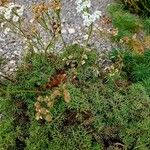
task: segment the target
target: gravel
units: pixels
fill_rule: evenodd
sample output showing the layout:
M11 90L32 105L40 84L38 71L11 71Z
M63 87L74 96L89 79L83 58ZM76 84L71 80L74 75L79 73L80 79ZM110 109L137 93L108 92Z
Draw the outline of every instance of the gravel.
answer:
M76 7L75 0L62 0L62 32L66 43L81 43L85 40L86 32L85 28L83 25L82 19L80 15L76 11ZM0 69L4 71L3 72L11 74L13 72L14 72L21 61L24 52L23 49L24 43L13 34L5 35L0 31L0 56L4 57L7 61L7 64L2 67L4 68ZM109 51L115 46L108 38L106 39L102 37L98 37L95 33L90 41L90 46L94 47L100 52L105 53ZM107 5L113 2L113 0L92 0L92 6L91 10L101 10L103 15L107 14L106 13L106 9ZM15 0L15 3L23 4L26 8L28 10L30 6L34 3L41 2L41 0ZM96 23L99 24L99 22Z

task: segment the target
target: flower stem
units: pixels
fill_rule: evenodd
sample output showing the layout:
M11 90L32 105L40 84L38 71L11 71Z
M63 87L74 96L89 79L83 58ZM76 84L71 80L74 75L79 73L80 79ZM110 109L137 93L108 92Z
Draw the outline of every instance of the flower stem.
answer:
M63 31L62 30L62 26L61 21L60 12L57 13L56 11L56 13L58 18L58 20L60 24L60 31ZM61 37L64 47L66 47L66 43L63 37L62 32L60 33L60 37Z
M86 48L92 35L93 27L93 23L89 26L88 33L88 37L85 43L85 46Z

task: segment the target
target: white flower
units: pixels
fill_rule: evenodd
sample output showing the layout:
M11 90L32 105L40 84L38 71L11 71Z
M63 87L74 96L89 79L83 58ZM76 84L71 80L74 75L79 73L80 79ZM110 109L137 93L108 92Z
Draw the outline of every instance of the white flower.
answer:
M102 12L100 11L95 11L93 14L93 16L97 19L98 19L102 16Z
M14 9L15 4L13 3L9 3L8 2L7 7L12 9L13 7Z
M32 42L32 41L36 43L38 42L38 39L34 38L30 41Z
M81 4L83 1L81 0L76 0L77 5Z
M92 14L91 15L88 11L91 6L91 1L89 0L76 0L77 8L76 8L78 13L82 13L83 22L84 26L89 26L93 23L98 19L99 19L99 18L102 14L101 15L101 11L96 11Z
M8 20L11 18L12 9L8 8L5 9L4 17Z
M6 40L0 37L0 42L4 42ZM1 47L0 49L0 53L2 51Z
M24 7L22 5L21 8L16 11L19 16L22 16L24 11Z
M9 18L10 20L12 16L13 21L16 22L20 19L16 16L18 15L18 16L22 16L23 15L24 7L20 5L12 3L10 3L5 7L7 8L1 7L0 8L0 14L4 14L5 19L9 20ZM15 11L16 10L17 15L16 14L13 18L14 13L12 12Z
M85 53L83 56L84 59L88 59L87 55Z
M92 22L89 18L87 18L83 20L84 27L85 26L90 26Z
M2 22L0 25L2 29L6 23L7 22Z
M87 0L82 3L83 8L90 8L91 6L91 1L89 0Z
M85 18L88 17L89 19L90 15L88 12L84 11L82 14L83 19L85 16Z
M92 20L90 18L90 14L86 12L85 11L82 15L83 21L84 26L90 26L92 22Z
M78 13L81 13L83 10L84 9L82 5L77 5L77 7L76 8Z
M13 15L13 22L18 22L19 18L19 17L15 15L14 17Z
M85 60L82 60L81 64L84 65L86 63Z
M16 8L20 8L21 6L22 5L12 3L8 3L7 7L11 9Z
M87 34L83 36L84 40L87 40L88 36Z
M0 6L0 14L3 14L5 11L5 7Z
M7 32L10 32L10 28L6 27L8 28L5 28L4 33L5 35L9 33Z
M35 47L33 47L33 51L36 53L38 53L39 52L37 48Z
M77 8L76 8L78 13L79 13L85 10L86 9L91 7L91 1L89 0L84 0L86 1L80 0L76 0Z
M23 40L23 43L27 43L28 39L24 37L22 40ZM28 45L28 47L29 47L29 46Z
M102 12L98 10L94 12L96 13L95 14L99 16L102 16Z
M69 54L68 59L72 59L73 57L74 56L70 55Z
M32 19L28 22L32 23L36 20Z

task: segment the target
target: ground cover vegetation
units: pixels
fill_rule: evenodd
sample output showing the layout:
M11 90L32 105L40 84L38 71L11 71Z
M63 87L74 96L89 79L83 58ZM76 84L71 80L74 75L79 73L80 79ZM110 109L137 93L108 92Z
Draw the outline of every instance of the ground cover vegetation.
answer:
M48 31L52 34L52 38L45 46L39 37L37 30L32 26L32 35L21 28L17 28L28 44L28 51L24 57L22 63L19 67L14 77L7 76L2 74L3 79L0 83L0 113L2 114L0 120L0 149L5 150L76 150L144 150L150 150L150 46L150 25L149 27L150 19L147 17L143 17L133 14L127 10L125 6L119 3L115 4L111 4L108 8L108 16L109 20L113 25L116 32L111 35L112 40L118 44L118 48L113 50L108 55L103 56L94 49L87 46L95 24L91 21L91 15L88 14L90 21L85 19L83 23L87 23L88 37L83 45L73 44L75 45L66 45L61 34L61 27L59 15L60 7L59 1L54 1L50 7L54 12L56 18L50 19L47 13L48 8L44 4L34 7L35 19L42 26L44 30ZM64 46L61 53L56 53L53 51L56 41L59 36ZM43 16L53 22L52 28L47 28L47 23L43 20ZM110 64L106 66L100 62L103 59L111 60ZM86 11L85 8L90 8L90 4L85 1L84 8L78 12ZM16 12L21 6L10 7ZM18 14L13 20L22 20ZM8 27L5 27L5 32L8 31ZM17 27L21 27L22 24L19 23ZM78 0L78 5L83 2ZM8 13L5 17L7 22ZM42 8L43 14L40 13ZM3 62L3 58L0 61Z

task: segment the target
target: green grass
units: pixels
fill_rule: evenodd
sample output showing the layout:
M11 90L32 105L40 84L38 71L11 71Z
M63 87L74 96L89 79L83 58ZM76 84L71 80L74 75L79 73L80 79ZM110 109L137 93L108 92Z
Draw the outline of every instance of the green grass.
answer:
M117 41L118 40L123 37L125 36L129 36L130 37L135 33L139 31L142 27L142 24L139 18L138 17L131 14L127 11L124 10L124 6L119 4L113 4L109 6L108 7L108 13L112 20L112 25L113 23L114 27L118 29L118 31L119 31L117 36L116 37Z
M150 32L150 18L146 17L148 18L144 19L144 29L149 36Z

